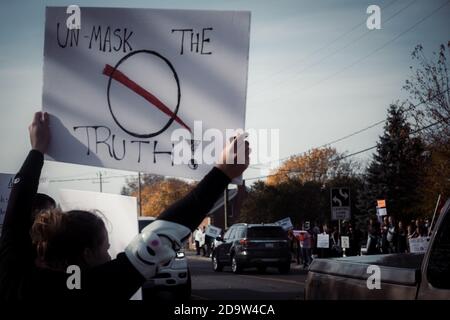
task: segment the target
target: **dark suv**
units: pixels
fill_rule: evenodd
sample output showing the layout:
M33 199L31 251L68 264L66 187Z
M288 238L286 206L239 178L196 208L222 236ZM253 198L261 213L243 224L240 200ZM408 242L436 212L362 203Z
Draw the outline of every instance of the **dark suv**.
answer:
M247 224L243 223L231 226L222 239L216 239L221 242L215 247L212 256L213 269L216 271L221 271L225 265L230 265L234 273L239 273L243 268L257 267L260 272L264 272L267 267L277 267L281 273L288 273L290 270L290 261L291 257L289 249L287 234L280 226L273 224Z

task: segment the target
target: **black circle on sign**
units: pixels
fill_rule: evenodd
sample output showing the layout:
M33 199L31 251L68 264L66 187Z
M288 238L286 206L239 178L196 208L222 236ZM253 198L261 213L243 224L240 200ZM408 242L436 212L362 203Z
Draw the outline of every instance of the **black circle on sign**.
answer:
M107 100L109 109L112 116L115 122L122 130L131 135L138 138L149 138L157 136L164 132L171 125L175 118L178 113L181 95L180 85L178 76L173 66L168 59L164 57L160 54L154 51L150 50L138 50L129 53L119 60L117 64L114 67L109 78L107 88ZM177 103L173 114L163 128L158 131L145 134L139 133L134 132L124 127L118 120L114 114L111 106L110 97L110 91L112 79L112 76L121 64L129 58L135 55L140 53L144 53L154 55L162 60L168 65L172 72L177 85Z

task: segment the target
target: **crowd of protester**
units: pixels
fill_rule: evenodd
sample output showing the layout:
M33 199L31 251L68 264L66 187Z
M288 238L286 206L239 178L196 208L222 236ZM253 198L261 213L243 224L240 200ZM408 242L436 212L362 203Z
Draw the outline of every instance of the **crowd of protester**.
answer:
M303 265L306 269L314 258L324 258L348 256L399 253L410 253L409 240L415 238L428 236L430 233L430 223L429 219L423 219L419 218L408 222L402 221L396 221L393 216L385 216L382 218L370 218L365 228L362 225L355 228L353 223L344 221L341 226L335 225L315 223L311 228L308 223L299 228L301 230L289 230L288 233L292 257L292 261ZM329 236L329 244L328 248L317 248L318 238L320 234ZM341 241L343 236L348 237L348 248L343 248Z

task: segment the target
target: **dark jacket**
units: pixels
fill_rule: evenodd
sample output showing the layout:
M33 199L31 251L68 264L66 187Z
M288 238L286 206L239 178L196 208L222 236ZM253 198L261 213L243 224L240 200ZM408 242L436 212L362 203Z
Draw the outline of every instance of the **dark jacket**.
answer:
M5 215L2 233L0 240L0 300L35 299L54 299L77 298L85 299L96 298L128 299L138 290L145 280L129 261L124 253L120 253L117 258L99 266L87 269L81 271L81 289L69 290L66 285L68 273L35 267L34 261L36 257L30 235L30 230L32 223L32 204L38 188L40 174L43 164L43 155L38 151L32 149L14 180ZM231 180L223 172L214 167L204 178L186 197L174 203L157 218L182 224L193 230L197 227Z

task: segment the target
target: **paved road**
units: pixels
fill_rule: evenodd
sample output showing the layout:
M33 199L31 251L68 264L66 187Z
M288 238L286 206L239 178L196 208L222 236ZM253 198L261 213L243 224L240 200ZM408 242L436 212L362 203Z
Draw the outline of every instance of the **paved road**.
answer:
M245 270L243 274L232 274L230 267L225 267L222 272L213 272L210 258L192 255L192 253L188 253L187 256L191 272L192 280L192 300L267 300L271 299L280 300L296 300L303 299L304 289L304 282L306 278L306 271L292 264L290 273L286 275L279 274L278 270L274 268L268 268L265 273L260 273L255 269L251 269Z

